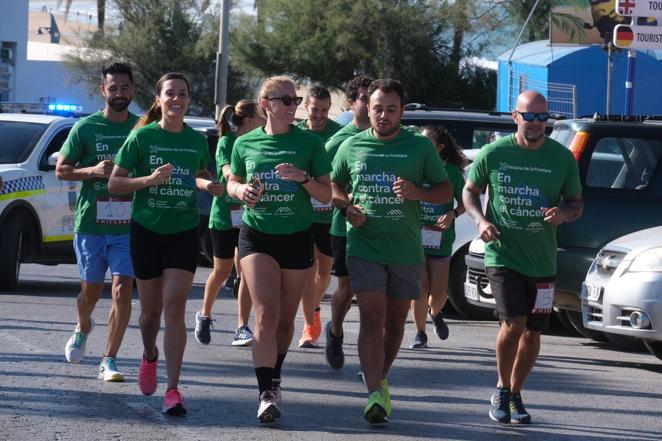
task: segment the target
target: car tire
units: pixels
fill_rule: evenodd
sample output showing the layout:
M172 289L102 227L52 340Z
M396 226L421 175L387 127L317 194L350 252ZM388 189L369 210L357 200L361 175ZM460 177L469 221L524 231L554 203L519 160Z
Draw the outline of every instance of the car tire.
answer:
M448 299L455 311L464 318L474 320L495 320L494 311L490 309L478 307L471 304L467 301L464 295L464 283L466 278L467 268L465 261L465 257L468 251L469 243L456 252L452 259L449 272Z
M25 220L20 214L15 216L10 216L0 227L0 248L2 251L0 254L0 291L8 291L15 290L18 284L22 254Z
M563 309L559 311L565 313L569 322L576 331L584 337L600 342L606 342L607 340L605 333L586 328L583 324L582 313L578 311Z
M659 359L662 360L662 341L652 341L644 340L643 342L646 348L653 355Z
M555 308L550 321L550 326L552 327L557 326L559 332L563 332L565 336L566 335L572 337L579 337L581 336L570 322L564 310Z
M637 338L617 334L609 333L605 333L605 336L609 344L621 351L632 352L645 352L647 349L642 340Z

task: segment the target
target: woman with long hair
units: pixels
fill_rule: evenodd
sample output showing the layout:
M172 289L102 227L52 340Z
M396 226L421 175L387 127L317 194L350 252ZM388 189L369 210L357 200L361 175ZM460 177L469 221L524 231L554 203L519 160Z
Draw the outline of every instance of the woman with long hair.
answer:
M163 341L167 372L167 384L162 411L173 416L187 414L187 407L178 387L186 339L185 308L196 268L199 251L197 189L206 190L216 197L223 193L224 185L210 179L206 167L210 158L206 138L183 122L190 102L190 84L184 75L170 72L161 77L156 84L155 101L146 114L140 119L115 158L115 165L108 184L110 192L119 194L134 193L130 229L130 248L141 304L140 326L144 349L138 376L138 384L142 394L151 395L157 390L158 351L156 344L163 311L165 328Z
M262 85L258 97L259 108L267 118L265 126L237 139L232 155L230 179L228 183L228 193L242 201L245 207L239 238L239 252L242 271L242 281L246 281L253 303L255 318L254 339L252 345L253 360L259 389L259 401L257 417L260 422L269 422L280 418L279 404L281 400L281 368L293 336L296 312L313 264L314 248L311 226L313 215L311 196L324 204L331 200L330 174L331 166L320 138L293 125L296 108L302 99L296 95L295 83L287 76L269 77Z
M195 336L198 342L206 345L211 342L212 309L222 284L228 277L234 264L237 269L238 279L240 275L239 259L235 253L243 211L240 201L227 194L213 198L210 214L209 227L213 251L213 269L206 282L202 309L196 313ZM257 104L253 101L241 100L235 106L227 105L221 111L217 125L219 136L216 154L217 175L223 184L227 183L230 173L230 163L233 146L237 138L263 125L265 121L258 113ZM232 344L234 346L246 346L251 344L254 336L248 325L249 316L252 303L244 281L240 281L238 297L238 324Z
M446 204L438 205L421 201L421 222L423 226L422 236L426 262L421 280L422 290L420 299L412 301L412 310L417 332L411 348L427 348L426 319L426 312L432 317L435 334L442 340L448 338L449 330L441 312L448 298L447 289L452 248L455 237L454 220L465 211L462 201L462 191L464 184L463 170L469 163L461 148L444 128L439 126L427 126L422 129L422 134L431 140L438 150L446 169L454 198L457 202L456 207L453 200Z

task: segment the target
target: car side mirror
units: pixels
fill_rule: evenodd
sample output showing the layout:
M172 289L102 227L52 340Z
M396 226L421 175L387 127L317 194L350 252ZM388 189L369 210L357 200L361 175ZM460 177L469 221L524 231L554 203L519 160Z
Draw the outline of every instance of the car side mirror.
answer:
M47 171L50 171L55 170L59 153L60 152L53 152L47 159Z

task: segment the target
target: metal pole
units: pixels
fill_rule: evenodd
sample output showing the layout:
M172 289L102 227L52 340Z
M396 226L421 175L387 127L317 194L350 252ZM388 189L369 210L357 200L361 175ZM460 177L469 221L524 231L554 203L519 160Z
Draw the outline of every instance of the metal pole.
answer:
M536 1L531 10L521 30L507 62L510 65L513 54L519 43L522 37L526 27L531 19L534 12L538 5L540 1L541 0L536 0Z
M222 109L225 105L227 101L227 74L228 58L229 36L229 20L230 0L220 0L221 6L218 51L216 55L216 61L215 82L216 86L215 95L215 114L216 120L218 120Z
M632 49L628 49L628 61L626 78L625 85L625 115L633 115L634 93L634 80L635 76L636 54L636 50Z
M611 114L611 103L612 85L611 87L612 82L613 64L613 44L610 40L607 45L608 47L608 52L607 50L608 58L607 83L606 86L606 114L609 115Z

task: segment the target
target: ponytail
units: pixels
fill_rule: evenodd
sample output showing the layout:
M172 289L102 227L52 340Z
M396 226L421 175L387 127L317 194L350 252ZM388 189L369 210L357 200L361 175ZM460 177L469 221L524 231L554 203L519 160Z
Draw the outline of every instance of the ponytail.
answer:
M140 128L162 118L162 109L158 104L156 99L150 108L138 121L134 127L134 129Z
M230 105L223 106L223 108L219 116L219 119L217 125L218 136L221 137L226 135L232 131L236 130L236 127L232 128L232 117L235 112L234 107Z

